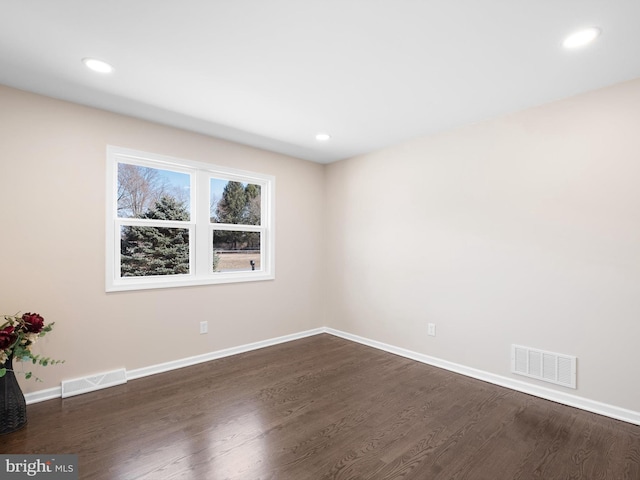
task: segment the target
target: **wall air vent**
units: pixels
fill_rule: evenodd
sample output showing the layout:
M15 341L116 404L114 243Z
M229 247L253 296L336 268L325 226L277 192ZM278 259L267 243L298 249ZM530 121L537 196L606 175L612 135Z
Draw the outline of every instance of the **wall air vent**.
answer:
M91 376L65 381L62 382L62 398L66 398L72 396L126 383L126 369L120 369Z
M513 373L548 382L570 388L576 389L577 369L577 358L573 356L544 351L527 347L516 345L512 345L511 354L511 370Z

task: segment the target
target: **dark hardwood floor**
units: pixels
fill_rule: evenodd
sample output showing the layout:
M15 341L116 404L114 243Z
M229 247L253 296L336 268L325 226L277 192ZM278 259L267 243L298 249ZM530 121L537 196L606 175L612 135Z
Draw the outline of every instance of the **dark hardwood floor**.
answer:
M79 454L80 479L275 479L279 480L370 479L568 480L640 479L640 427L564 406L458 375L325 334L130 382L125 385L75 397L44 402L28 406L29 424L22 430L0 437L0 453Z

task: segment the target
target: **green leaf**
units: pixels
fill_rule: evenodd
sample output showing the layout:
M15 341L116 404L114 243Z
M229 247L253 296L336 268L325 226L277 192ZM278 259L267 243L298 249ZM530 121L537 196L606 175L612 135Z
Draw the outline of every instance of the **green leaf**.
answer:
M5 375L7 371L7 369L5 368L0 368L0 378L4 376L5 376Z

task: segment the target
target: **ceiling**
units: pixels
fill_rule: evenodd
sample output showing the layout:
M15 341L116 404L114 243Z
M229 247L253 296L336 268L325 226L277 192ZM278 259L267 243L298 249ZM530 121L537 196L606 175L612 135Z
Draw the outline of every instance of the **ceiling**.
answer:
M640 0L106 0L0 0L0 84L162 123L322 163L371 152L416 136L434 133L513 112L616 83L640 77ZM571 51L562 48L562 39L577 28L598 25L603 33L591 46ZM110 62L116 70L103 76L89 71L80 60L91 56ZM323 143L314 140L316 132L330 133L331 140Z

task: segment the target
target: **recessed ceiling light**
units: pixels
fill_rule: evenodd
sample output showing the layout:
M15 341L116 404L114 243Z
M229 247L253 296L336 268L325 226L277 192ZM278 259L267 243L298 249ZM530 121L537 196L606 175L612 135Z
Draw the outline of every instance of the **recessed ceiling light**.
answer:
M315 139L320 142L325 142L331 139L331 137L329 134L325 133L318 133L317 135L316 133Z
M87 67L93 71L100 73L110 73L113 71L113 67L109 64L103 61L97 59L91 58L84 58L82 61Z
M564 47L569 49L578 48L586 45L590 43L594 40L600 35L601 31L598 27L590 27L575 32L567 37L566 38L563 43Z

